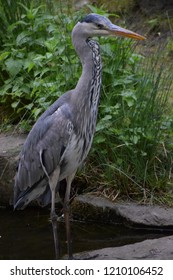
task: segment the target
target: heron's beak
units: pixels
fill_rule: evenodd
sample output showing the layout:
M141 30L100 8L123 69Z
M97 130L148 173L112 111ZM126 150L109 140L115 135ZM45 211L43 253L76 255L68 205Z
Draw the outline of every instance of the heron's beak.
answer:
M117 35L121 36L135 39L140 40L145 40L146 38L144 36L140 35L139 34L124 28L122 28L113 24L112 24L108 27L108 31L110 35Z

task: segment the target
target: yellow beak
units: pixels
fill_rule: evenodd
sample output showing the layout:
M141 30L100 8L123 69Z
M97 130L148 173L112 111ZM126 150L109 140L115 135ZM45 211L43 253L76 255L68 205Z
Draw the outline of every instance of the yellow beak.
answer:
M143 36L139 34L124 28L122 28L116 25L112 24L110 24L109 28L108 26L108 30L111 36L112 35L117 35L121 36L135 39L139 40L143 40L147 39Z

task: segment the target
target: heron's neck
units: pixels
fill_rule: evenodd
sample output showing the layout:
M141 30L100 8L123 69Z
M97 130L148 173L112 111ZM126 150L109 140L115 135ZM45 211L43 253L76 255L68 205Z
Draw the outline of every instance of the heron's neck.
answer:
M97 108L100 94L101 83L102 73L102 68L99 44L93 40L90 39L80 40L80 47L77 45L75 48L80 58L82 65L82 74L76 86L75 91L77 94L79 99L82 99L83 101L81 104L89 105L90 108L94 106Z

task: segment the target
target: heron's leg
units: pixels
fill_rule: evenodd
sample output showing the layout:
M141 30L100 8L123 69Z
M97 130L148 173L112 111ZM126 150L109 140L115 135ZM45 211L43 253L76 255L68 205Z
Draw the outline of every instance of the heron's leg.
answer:
M55 210L55 203L56 189L57 183L59 179L60 169L59 165L50 176L49 179L49 184L51 191L51 215L50 213L51 220L56 220L57 218L57 216Z
M65 197L64 202L64 209L63 207L64 212L64 216L66 229L67 243L67 250L69 259L71 259L73 258L72 249L71 233L70 222L69 209L70 211L69 204L70 192L71 188L71 184L75 175L76 171L75 172L66 178L67 184Z
M58 235L58 227L57 216L55 210L55 203L56 189L57 183L59 179L60 169L58 166L54 171L49 178L49 183L51 191L51 196L52 194L51 201L51 212L50 216L52 223L53 236L54 240L55 252L55 257L56 259L60 259L60 245Z
M55 253L55 257L56 259L60 259L60 247L58 235L58 224L57 220L53 219L52 222L53 237L54 239Z

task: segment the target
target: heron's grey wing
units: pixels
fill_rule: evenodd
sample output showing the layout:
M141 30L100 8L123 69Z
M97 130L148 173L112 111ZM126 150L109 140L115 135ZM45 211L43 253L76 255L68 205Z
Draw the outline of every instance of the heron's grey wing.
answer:
M18 170L15 178L14 197L14 204L16 205L18 200L26 196L26 193L31 195L28 197L30 198L26 197L25 202L26 205L32 200L37 198L43 194L47 187L48 181L46 174L50 175L58 165L70 139L71 129L69 131L69 124L71 124L70 115L70 111L68 107L68 104L64 104L53 110L52 115L50 110L38 120L29 134L25 143L22 151L20 155ZM44 166L45 170L43 170L42 163Z

